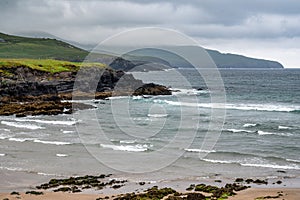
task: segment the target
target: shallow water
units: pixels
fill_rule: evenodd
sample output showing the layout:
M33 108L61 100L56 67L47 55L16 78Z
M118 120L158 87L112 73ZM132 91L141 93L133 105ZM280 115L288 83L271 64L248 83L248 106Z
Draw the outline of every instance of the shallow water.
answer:
M226 116L221 135L217 134L219 130L211 128L211 132L207 133L211 119L211 108L221 109L222 102L212 103L210 98L211 92L206 87L202 79L192 70L180 70L175 72L171 71L145 73L137 72L132 74L145 81L160 83L172 87L175 91L172 96L138 97L115 97L108 100L90 101L86 102L96 106L96 109L80 111L73 115L41 116L18 118L11 116L0 116L0 170L19 171L33 174L70 176L77 175L107 173L113 173L120 177L153 181L215 177L217 173L223 178L242 177L299 177L300 159L300 70L221 70L226 92ZM213 138L211 148L203 148L209 133L218 138ZM142 172L151 169L155 171L139 174L130 174L135 167L137 171ZM180 81L178 75L185 76L189 82ZM287 173L277 172L284 169Z

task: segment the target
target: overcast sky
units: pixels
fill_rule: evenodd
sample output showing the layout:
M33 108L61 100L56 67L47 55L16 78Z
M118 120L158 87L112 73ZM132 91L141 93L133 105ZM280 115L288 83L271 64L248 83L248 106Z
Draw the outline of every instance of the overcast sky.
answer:
M159 27L170 28L180 31L197 40L201 46L218 50L222 52L236 53L254 57L276 60L280 62L286 67L300 67L300 0L192 0L188 1L170 0L163 1L151 0L129 0L125 1L103 0L19 0L0 0L0 32L11 33L17 33L33 31L43 31L65 39L88 44L96 44L110 36L124 30L139 27Z

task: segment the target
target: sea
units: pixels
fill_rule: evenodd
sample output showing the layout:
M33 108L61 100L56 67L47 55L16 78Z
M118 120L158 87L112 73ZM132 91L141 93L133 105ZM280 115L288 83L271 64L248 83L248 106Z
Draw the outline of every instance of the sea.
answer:
M77 101L93 105L94 109L82 110L75 113L52 116L30 116L19 118L12 116L0 116L0 169L2 178L5 174L18 173L47 177L61 177L104 174L113 174L117 177L135 181L144 181L160 182L178 180L219 179L232 179L237 177L274 178L300 178L300 69L219 69L219 76L194 69L172 69L170 70L143 72L130 72L137 78L147 82L152 82L170 87L173 92L168 96L131 96L113 97L103 100L87 100ZM15 183L35 185L39 180L27 180L25 175L22 180L13 182L7 175L2 184Z

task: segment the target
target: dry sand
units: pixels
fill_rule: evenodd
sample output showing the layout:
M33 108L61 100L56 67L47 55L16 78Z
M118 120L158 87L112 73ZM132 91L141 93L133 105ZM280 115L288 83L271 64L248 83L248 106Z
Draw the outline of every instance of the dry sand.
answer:
M252 188L245 190L237 193L239 194L233 197L229 197L228 200L254 200L260 197L268 197L266 196L274 197L278 195L278 194L282 194L283 195L278 198L265 198L265 199L288 200L300 200L300 188ZM7 193L1 193L0 196L0 200L7 198L10 200L21 200L19 199L26 200L95 200L100 197L105 197L105 195L101 194L74 194L58 192L58 193L51 192L47 192L43 195L33 195L21 193L20 195L11 195Z
M238 195L228 198L228 200L254 200L260 197L263 197L260 199L266 199L266 200L270 199L279 200L300 200L300 188L249 188L249 189L239 192L238 191ZM278 198L272 198L270 197L275 197L279 195L277 194L281 194L283 195ZM271 198L266 198L268 196Z

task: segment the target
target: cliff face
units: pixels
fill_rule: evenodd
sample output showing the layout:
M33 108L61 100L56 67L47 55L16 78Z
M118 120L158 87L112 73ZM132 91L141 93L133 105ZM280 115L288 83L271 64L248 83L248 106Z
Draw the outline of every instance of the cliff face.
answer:
M135 79L131 74L126 74L122 71L116 71L110 68L86 67L79 71L65 71L54 73L39 70L28 67L23 66L17 67L0 68L0 73L1 77L0 84L0 115L6 115L15 114L18 116L48 114L72 113L76 109L86 108L90 106L79 104L72 104L68 102L61 102L61 100L80 99L104 99L113 95L170 95L171 91L164 86L153 84L145 84L140 80Z

